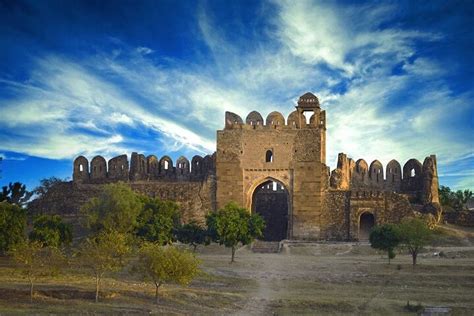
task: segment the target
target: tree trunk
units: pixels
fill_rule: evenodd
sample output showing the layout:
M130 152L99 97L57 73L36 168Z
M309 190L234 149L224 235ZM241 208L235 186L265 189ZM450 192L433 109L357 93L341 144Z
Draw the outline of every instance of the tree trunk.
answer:
M29 276L30 288L30 303L33 303L34 287L33 279L30 277Z
M193 253L195 253L198 245L196 244L192 244L193 248Z
M157 304L158 306L159 302L159 288L161 285L161 283L159 283L155 282L155 304Z
M231 263L235 262L234 261L235 253L235 246L232 246L232 250Z
M100 275L98 274L96 274L96 287L95 300L96 304L99 300L99 296L100 280Z
M413 252L412 254L412 258L413 268L416 264L417 258L417 252Z

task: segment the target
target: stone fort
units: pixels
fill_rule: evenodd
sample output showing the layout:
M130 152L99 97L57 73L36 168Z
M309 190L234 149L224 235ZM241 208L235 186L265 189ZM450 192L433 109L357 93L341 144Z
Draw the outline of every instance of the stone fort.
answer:
M326 164L326 112L321 107L318 99L313 93L306 93L299 98L295 109L286 119L280 112L271 112L265 119L256 111L249 113L245 120L236 114L226 111L224 128L217 131L217 147L215 153L204 157L195 156L190 160L182 156L174 163L169 156L158 157L132 153L130 163L126 154L107 160L100 156L94 157L90 162L83 156L77 157L73 164L73 180L50 192L34 206L38 211L76 213L83 203L100 193L100 188L107 183L122 181L128 183L134 190L155 197L172 200L180 204L184 221L195 220L203 222L206 214L222 207L228 202L233 201L263 216L267 224L264 240L275 241L286 239L301 240L367 240L370 229L373 225L397 221L416 212L428 212L439 206L436 156L432 155L425 158L422 165L417 159L410 159L403 166L393 159L384 167L377 159L369 164L363 158L356 161L342 153L338 155L337 168L331 171Z

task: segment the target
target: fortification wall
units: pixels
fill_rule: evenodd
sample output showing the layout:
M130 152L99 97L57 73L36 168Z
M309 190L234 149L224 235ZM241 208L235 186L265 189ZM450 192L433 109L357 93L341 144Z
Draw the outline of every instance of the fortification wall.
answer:
M439 204L438 187L438 180L436 156L432 155L425 158L423 165L416 159L411 159L406 162L402 169L400 163L395 160L391 160L387 165L385 169L385 175L383 166L378 160L374 160L369 166L365 160L360 159L355 162L344 153L340 153L338 156L337 168L331 172L330 183L331 188L341 190L350 190L367 189L400 193L407 194L410 198L410 202L424 205L429 204Z
M327 186L327 167L325 163L325 133L326 129L325 112L319 108L319 103L314 95L309 95L303 100L310 105L303 109L299 106L296 111L290 113L287 119L279 112L271 112L265 119L256 111L249 113L244 123L241 117L234 113L226 112L225 125L224 129L217 132L217 147L216 164L217 186L217 208L221 207L232 200L248 208L252 209L252 198L255 188L266 181L276 181L285 186L289 193L290 214L289 218L290 238L305 239L313 239L320 234L321 226L319 219L322 211L323 191ZM309 123L302 111L312 111ZM298 105L302 106L301 97Z
M206 213L214 210L215 202L215 176L210 176L202 181L142 181L126 182L135 191L153 197L158 197L164 200L172 200L179 203L183 221L187 222L192 219L200 222L204 222ZM105 183L76 183L72 181L59 184L51 188L46 195L33 201L30 205L29 208L33 214L54 214L71 215L80 217L80 208L89 200L99 195Z
M186 157L180 156L174 166L172 159L166 155L159 159L154 155L146 156L133 152L129 163L127 155L122 155L112 158L107 162L103 156L95 156L90 163L86 157L82 156L77 157L73 163L73 183L93 183L97 184L121 181L127 182L144 181L160 181L164 182L185 181L197 182L205 180L209 176L215 174L215 154L202 157L197 155L192 158L191 163Z
M398 223L405 217L413 216L415 210L408 200L405 196L394 192L364 189L366 190L354 190L350 191L329 189L325 194L325 209L321 217L322 228L320 238L327 240L359 240L359 235L360 219L363 214L370 214L374 216L375 224L378 225L386 223Z

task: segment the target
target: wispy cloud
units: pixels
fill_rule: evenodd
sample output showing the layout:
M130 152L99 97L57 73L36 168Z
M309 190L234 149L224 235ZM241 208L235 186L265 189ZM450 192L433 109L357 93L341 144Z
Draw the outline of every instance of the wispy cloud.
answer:
M214 15L202 4L196 12L196 42L188 45L204 44L210 53L190 61L162 55L147 46L132 47L120 40L114 40L114 48L81 58L71 59L50 54L36 60L28 81L22 82L0 79L11 97L0 100L1 113L0 122L11 132L0 134L1 149L52 158L71 158L79 154L111 156L132 151L147 151L159 147L162 151L212 153L215 149L215 130L223 127L224 110L236 112L244 118L251 110L258 110L264 116L276 109L286 116L292 111L297 96L309 90L320 97L328 118L328 163L334 168L338 152L346 152L351 158L378 159L385 163L394 158L403 163L413 157L421 159L432 153L437 154L441 174L446 177L457 172L448 168L473 152L473 123L457 125L472 116L473 93L454 94L445 75L450 71L437 61L419 52L417 44L441 40L443 34L403 28L386 22L393 17L396 6L384 4L353 6L339 6L330 2L292 1L271 1L276 14L271 18L260 16L268 22L258 41L250 42L246 36L231 36ZM243 31L235 30L235 34L247 34Z

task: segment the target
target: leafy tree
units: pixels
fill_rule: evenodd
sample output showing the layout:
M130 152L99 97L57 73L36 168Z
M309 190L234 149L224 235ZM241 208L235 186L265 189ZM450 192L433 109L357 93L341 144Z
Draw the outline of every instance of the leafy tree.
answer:
M102 230L115 231L122 233L131 233L137 226L137 218L141 210L143 205L138 195L133 192L129 186L123 183L117 183L104 186L103 190L97 198L93 198L82 207L81 211L86 217L86 226L90 228L96 233Z
M39 278L53 275L59 272L61 267L65 264L66 261L64 256L58 248L52 247L46 247L43 243L36 241L32 241L30 242L24 242L16 244L10 253L17 267L27 278L30 284L30 301L33 302L34 290L34 285Z
M153 198L145 196L140 197L143 206L139 215L138 214L137 222L136 235L147 241L157 242L163 245L173 243L173 229L179 225L179 207L174 201L163 201L157 198Z
M412 256L413 267L415 266L417 261L417 256L420 251L431 241L432 237L432 232L429 228L427 224L423 219L417 218L408 218L403 220L398 226L398 228L401 240L401 245L407 249Z
M231 264L234 260L236 247L239 243L246 245L250 243L255 239L263 236L263 231L265 227L265 223L262 217L258 214L251 214L247 209L239 207L235 202L229 202L224 208L217 211L217 212L208 214L207 219L207 223L209 232L209 236L213 237L213 240L232 249Z
M20 207L17 205L8 203L7 201L2 201L4 202L0 202L0 253L4 253L9 250L10 250L12 246L24 240L25 236L26 222L27 218L25 209Z
M65 180L55 177L49 177L51 178L47 178L40 180L40 185L33 190L33 192L36 196L41 197L45 195L52 188L58 185L59 184L63 183L67 180Z
M26 186L18 182L14 182L16 183L11 183L7 186L3 186L0 195L0 201L7 201L8 203L15 204L21 206L25 205L31 197L33 193L26 190Z
M455 191L451 191L450 187L444 186L440 186L439 191L440 203L446 210L463 211L467 210L466 205L469 199L473 198L473 192L467 189L463 191L461 190Z
M203 244L208 244L209 241L207 233L207 229L203 227L196 222L192 221L186 224L185 224L178 228L176 234L179 241L186 244L190 244L193 248L193 252L195 252L198 245Z
M157 243L145 242L140 249L138 258L135 269L142 277L146 281L152 281L155 286L155 301L157 305L159 301L158 290L163 284L174 283L182 285L186 285L190 283L199 272L199 265L200 261L191 253L172 246L168 246L164 247Z
M81 267L83 267L91 271L95 277L96 285L95 301L98 303L101 281L105 273L110 272L119 271L125 264L125 257L131 251L126 234L113 231L104 231L93 237L88 238L81 244L77 253L76 256Z
M46 215L40 215L34 220L33 227L33 231L29 235L29 239L35 241L39 241L50 247L59 247L63 245L69 245L72 241L72 226L63 222L61 217L57 215L50 216Z
M369 239L372 248L378 249L380 250L387 251L389 265L391 259L395 258L395 254L394 250L400 242L400 235L396 225L390 224L383 224L385 225L375 226L370 233Z

